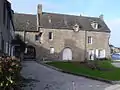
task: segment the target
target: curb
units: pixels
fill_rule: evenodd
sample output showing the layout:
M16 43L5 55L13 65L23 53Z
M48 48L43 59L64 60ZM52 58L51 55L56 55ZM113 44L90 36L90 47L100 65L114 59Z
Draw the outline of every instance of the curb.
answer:
M47 63L37 61L37 63L41 64L47 67L55 70L63 73L75 75L73 76L80 76L94 80L102 81L103 82L114 85L115 84L120 84L120 81L116 81L108 80L100 78L93 77L88 75L82 74L77 74L67 71L65 71L61 69L59 69L53 66L46 64Z

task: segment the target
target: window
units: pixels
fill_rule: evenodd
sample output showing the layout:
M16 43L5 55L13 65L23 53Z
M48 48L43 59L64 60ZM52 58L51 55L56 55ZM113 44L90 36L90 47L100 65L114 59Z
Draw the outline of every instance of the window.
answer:
M25 53L26 55L27 51L27 48L26 46L24 54Z
M90 49L88 52L88 59L90 60L94 60L94 53L95 53L93 49Z
M95 29L98 29L98 23L94 22L92 24L91 22L91 26Z
M50 54L54 54L54 48L52 47L50 47Z
M92 37L90 36L88 36L88 43L91 44L92 44Z
M53 33L51 32L49 32L49 39L52 40L53 38Z
M76 32L79 31L79 25L77 24L75 24L73 28L75 32L76 30Z
M35 40L38 41L40 37L38 36L40 35L35 35Z
M99 50L97 48L95 51L96 58L98 58L99 54Z
M98 51L98 58L105 58L105 51L106 50L102 49Z

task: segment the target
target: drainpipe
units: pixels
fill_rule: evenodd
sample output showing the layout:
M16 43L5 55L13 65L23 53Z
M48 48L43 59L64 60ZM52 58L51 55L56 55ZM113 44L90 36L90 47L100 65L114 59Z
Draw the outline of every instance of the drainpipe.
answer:
M1 51L2 53L2 32L0 32L0 52L2 55Z
M25 43L25 38L26 30L24 28L24 36L23 40Z
M87 42L87 30L85 30L85 48L84 57L85 61L87 61L87 57L85 56L87 56L86 51L87 53L87 44L86 46Z

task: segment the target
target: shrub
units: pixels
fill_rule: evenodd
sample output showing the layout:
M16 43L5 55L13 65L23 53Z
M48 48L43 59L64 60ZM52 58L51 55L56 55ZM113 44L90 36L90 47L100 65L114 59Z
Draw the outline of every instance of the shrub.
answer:
M98 58L98 60L106 60L111 61L113 59L109 58Z
M20 78L18 77L20 77L20 73L21 67L20 60L14 57L0 57L0 90L11 90L11 88L12 88L18 84Z

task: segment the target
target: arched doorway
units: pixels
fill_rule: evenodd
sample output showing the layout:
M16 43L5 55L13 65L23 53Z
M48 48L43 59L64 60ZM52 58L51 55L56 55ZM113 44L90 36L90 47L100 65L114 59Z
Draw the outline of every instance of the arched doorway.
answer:
M62 59L65 60L72 60L72 50L69 48L65 48L63 51L62 55Z
M35 59L36 57L36 52L35 47L34 47L30 45L29 44L26 48L24 56L25 59Z

